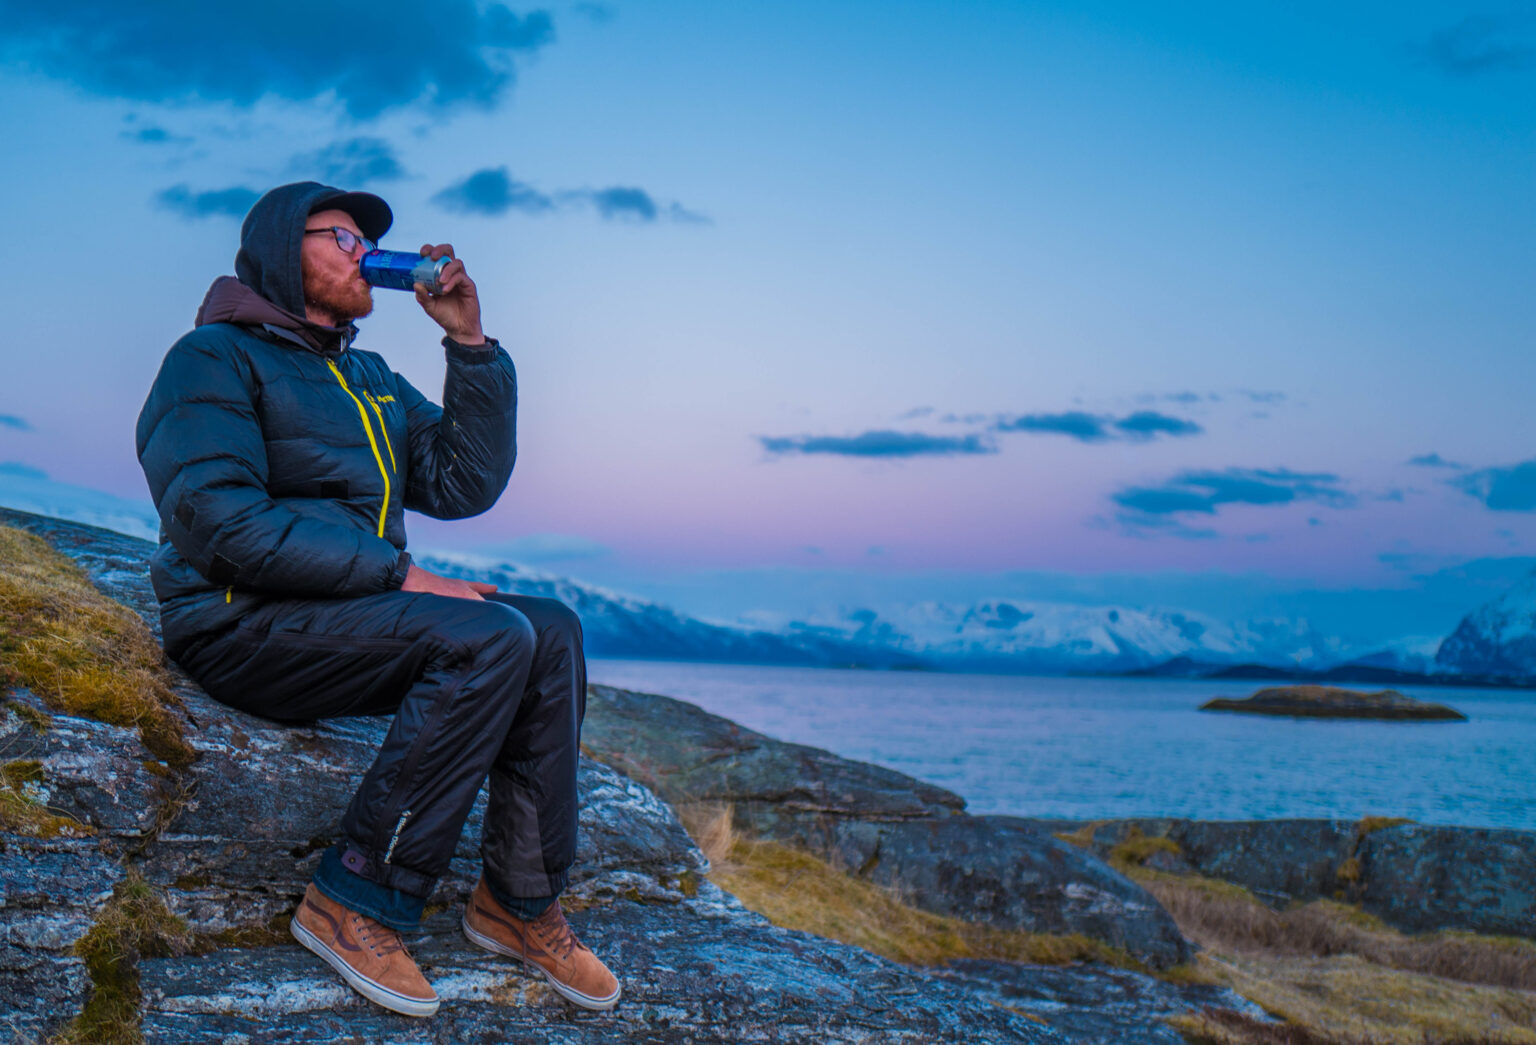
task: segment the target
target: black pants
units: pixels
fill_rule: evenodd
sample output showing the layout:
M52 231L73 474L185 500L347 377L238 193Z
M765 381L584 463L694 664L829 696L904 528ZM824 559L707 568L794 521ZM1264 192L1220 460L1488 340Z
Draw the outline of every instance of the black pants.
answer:
M249 614L233 631L182 657L182 664L214 699L258 716L285 721L395 712L393 724L342 819L341 866L363 880L422 903L447 867L481 784L490 775L489 802L482 839L483 872L495 893L512 897L548 897L563 890L575 852L578 804L576 781L586 688L581 626L574 612L556 600L492 593L483 601L399 591L352 599L272 601Z

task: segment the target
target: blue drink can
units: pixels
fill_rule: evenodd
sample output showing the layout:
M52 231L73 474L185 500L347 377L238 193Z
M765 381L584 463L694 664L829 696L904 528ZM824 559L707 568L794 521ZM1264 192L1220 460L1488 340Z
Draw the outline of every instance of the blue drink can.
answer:
M360 274L364 281L373 286L392 289L412 291L415 283L426 284L430 293L441 293L441 274L451 259L446 256L436 260L416 253L392 251L377 249L364 254L360 261Z

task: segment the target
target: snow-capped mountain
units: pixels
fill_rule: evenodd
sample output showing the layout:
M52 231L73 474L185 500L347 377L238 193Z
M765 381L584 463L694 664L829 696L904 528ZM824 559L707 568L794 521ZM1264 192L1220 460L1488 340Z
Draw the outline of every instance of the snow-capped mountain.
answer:
M1464 618L1452 634L1441 645L1435 659L1439 670L1475 675L1507 677L1536 677L1536 574L1532 574L1500 597L1480 607Z
M141 500L126 498L96 490L50 480L44 473L14 465L0 468L0 505L18 510L96 526L158 542L159 518L147 495Z
M930 664L1047 672L1132 670L1160 664L1177 657L1214 665L1255 662L1290 667L1320 667L1343 661L1351 651L1337 639L1317 633L1303 621L1260 620L1231 625L1186 612L993 600L962 607L929 602L879 614L866 610L848 616L848 635L853 641L888 645Z
M1250 663L1317 669L1345 661L1354 650L1296 621L1252 621L1233 626L1189 613L1109 607L1091 607L992 600L965 607L928 603L880 612L861 608L829 621L789 621L774 629L699 621L660 605L504 563L493 564L469 556L437 555L418 559L424 567L446 575L491 582L505 591L556 598L575 608L583 619L589 653L596 656L732 661L756 663L850 664L1051 673L1123 671L1154 666L1178 657L1209 666Z
M587 653L594 656L782 664L896 666L911 663L911 658L889 648L863 645L835 632L814 629L777 632L711 623L688 617L662 605L505 563L490 563L475 556L440 554L421 555L416 560L422 567L442 575L493 583L503 591L558 599L577 611L582 621Z

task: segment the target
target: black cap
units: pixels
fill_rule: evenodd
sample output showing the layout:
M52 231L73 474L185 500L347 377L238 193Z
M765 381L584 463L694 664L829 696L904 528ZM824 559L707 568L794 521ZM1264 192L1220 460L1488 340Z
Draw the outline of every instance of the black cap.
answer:
M310 202L309 214L328 209L339 209L350 215L355 221L365 237L376 242L388 231L392 224L393 218L391 209L383 199L371 193L333 189L328 193L320 194Z

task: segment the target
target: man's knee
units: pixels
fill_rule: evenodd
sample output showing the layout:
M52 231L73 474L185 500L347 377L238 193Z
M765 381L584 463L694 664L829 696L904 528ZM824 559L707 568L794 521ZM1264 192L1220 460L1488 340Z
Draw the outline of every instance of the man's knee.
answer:
M529 620L510 606L488 601L439 599L438 612L430 626L430 640L450 655L456 654L469 662L500 663L521 659L532 660L537 644L537 634Z
M539 629L541 641L558 644L574 651L580 651L583 643L583 631L579 615L565 603L552 599L540 599L542 604L539 608Z

